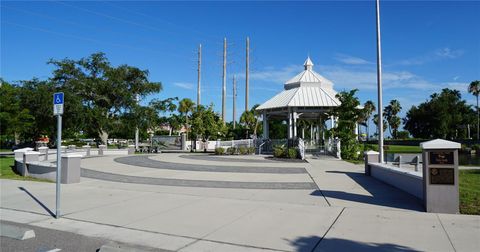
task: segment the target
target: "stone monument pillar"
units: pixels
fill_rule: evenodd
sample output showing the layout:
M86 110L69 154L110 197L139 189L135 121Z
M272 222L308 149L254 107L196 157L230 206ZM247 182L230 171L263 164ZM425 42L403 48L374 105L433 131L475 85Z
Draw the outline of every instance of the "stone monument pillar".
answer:
M437 139L421 143L420 145L423 151L423 173L424 195L424 204L427 212L444 213L459 213L459 190L458 151L461 147L460 143L453 142L441 139Z
M106 145L99 145L98 155L104 155L104 151L108 148L107 147Z
M49 148L47 147L39 147L38 150L39 151L42 156L43 154L43 160L46 161L48 160L48 152Z
M91 154L91 146L89 145L84 145L83 147L86 151L86 157L89 157Z
M128 145L128 155L131 155L135 154L135 145Z
M82 155L78 154L71 153L69 154L62 155L61 160L62 165L61 178L61 183L64 184L79 183L80 181L80 173L81 169L80 167L81 159Z
M365 175L370 176L371 174L371 170L369 164L370 163L378 163L379 161L379 152L371 150L364 152L365 162L365 168L364 166L365 171Z

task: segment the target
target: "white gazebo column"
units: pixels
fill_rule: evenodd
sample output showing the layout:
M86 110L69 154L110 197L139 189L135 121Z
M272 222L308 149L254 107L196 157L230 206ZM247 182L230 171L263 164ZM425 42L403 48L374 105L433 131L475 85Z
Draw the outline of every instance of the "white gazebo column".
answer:
M264 110L263 115L263 139L269 139L269 126L267 114Z
M311 123L310 126L310 145L313 145L315 137L315 135L313 135L313 125L315 124Z
M357 121L355 124L355 128L354 133L357 137L358 140L359 138L359 125Z
M297 113L295 109L293 112L292 118L293 116L293 138L296 139L297 137Z
M330 116L331 126L331 128L334 128L335 126L335 120L334 116Z
M293 120L292 119L292 114L289 108L288 113L288 139L291 139L293 134L292 133Z

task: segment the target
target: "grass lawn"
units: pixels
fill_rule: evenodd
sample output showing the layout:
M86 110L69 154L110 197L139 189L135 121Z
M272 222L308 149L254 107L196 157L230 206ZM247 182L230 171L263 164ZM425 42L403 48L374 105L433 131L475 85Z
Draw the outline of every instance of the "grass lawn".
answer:
M384 145L388 147L387 148L385 151L387 153L421 153L422 151L423 150L419 147L421 146L412 146L394 145ZM378 150L378 145L374 144L369 144L369 146L370 146L376 150Z
M1 156L0 157L0 179L6 179L25 180L34 181L49 182L53 182L48 180L43 179L39 179L30 177L24 177L20 175L15 173L12 167L13 167L14 163L14 157L8 156L9 157Z
M463 214L473 214L480 215L480 170L459 170L459 178L460 182L459 186L460 196L460 212Z
M0 152L12 152L12 150L10 149L0 149Z

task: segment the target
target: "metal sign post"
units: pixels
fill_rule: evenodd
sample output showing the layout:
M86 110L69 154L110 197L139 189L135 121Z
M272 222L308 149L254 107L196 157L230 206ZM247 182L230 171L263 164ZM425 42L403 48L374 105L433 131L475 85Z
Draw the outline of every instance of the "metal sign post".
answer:
M56 185L56 210L55 217L58 219L60 216L60 195L61 173L61 147L62 125L62 116L64 108L64 93L60 92L61 93L54 93L53 100L53 104L54 106L53 111L57 118L57 162Z

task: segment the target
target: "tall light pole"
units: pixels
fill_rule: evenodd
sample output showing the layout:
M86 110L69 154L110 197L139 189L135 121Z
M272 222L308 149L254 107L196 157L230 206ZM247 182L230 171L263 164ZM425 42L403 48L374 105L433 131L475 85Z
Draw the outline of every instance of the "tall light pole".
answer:
M234 74L233 77L233 129L237 128L236 127L236 98L237 94L236 85L236 79Z
M226 75L227 49L227 40L228 39L224 38L223 53L223 69L222 88L222 119L224 124L225 124L226 116Z
M380 7L379 0L376 0L376 23L377 45L377 81L378 103L378 124L379 136L378 140L379 152L379 162L383 164L384 158L384 151L383 146L384 142L383 127L383 112L382 83L381 52L381 45L380 22Z
M138 124L135 129L135 150L138 151L139 151L139 129ZM136 102L138 106L140 99L140 95L138 94L136 94Z
M197 88L197 108L200 106L201 102L201 70L202 52L202 46L203 45L199 44L198 53L198 67L197 72L198 70Z
M250 43L249 38L248 36L246 39L246 70L245 75L246 79L245 86L245 111L248 111L249 109L249 104L248 106L249 100L249 47Z

